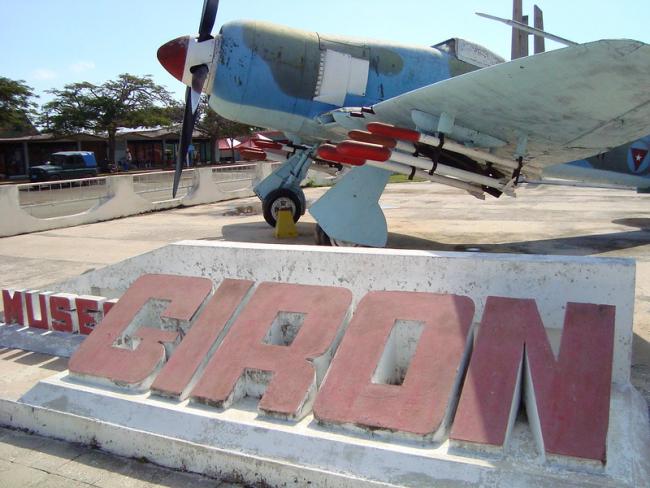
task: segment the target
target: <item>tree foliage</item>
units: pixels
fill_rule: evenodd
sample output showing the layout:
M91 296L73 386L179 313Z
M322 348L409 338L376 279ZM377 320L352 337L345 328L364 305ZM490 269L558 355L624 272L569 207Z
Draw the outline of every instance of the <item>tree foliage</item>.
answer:
M110 80L100 85L96 85L86 82L68 84L61 90L51 90L47 92L54 96L53 100L44 105L39 124L51 132L66 134L85 130L95 133L107 133L109 142L109 160L115 161L115 135L119 127L130 127L168 125L174 120L174 103L171 93L161 86L154 83L150 75L140 77L129 74L122 74L115 80Z
M23 80L14 80L4 77L0 77L0 132L15 133L30 132L34 130L29 117L34 114L34 109L36 105L33 101L35 96L31 87L27 86Z

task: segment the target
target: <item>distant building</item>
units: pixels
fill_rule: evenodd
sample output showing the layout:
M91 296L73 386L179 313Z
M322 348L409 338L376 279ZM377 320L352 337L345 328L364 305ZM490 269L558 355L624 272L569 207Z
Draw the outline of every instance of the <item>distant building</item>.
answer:
M117 134L117 140L115 158L117 162L124 161L127 148L131 154L133 169L166 168L173 168L179 146L179 140L180 128L159 128L152 128L120 129ZM197 165L211 161L211 156L208 138L196 130L193 135L192 165Z
M23 179L29 176L29 168L46 162L53 152L81 150L94 152L101 172L108 167L108 146L107 137L83 133L73 135L59 136L51 134L39 134L16 137L0 137L0 180L13 179ZM117 134L115 162L120 164L120 170L126 169L126 150L132 154L128 169L172 169L179 146L179 128L157 128L120 129ZM209 138L195 130L192 143L192 166L209 164L212 159ZM286 138L283 133L271 131L239 137L232 140L232 145L235 150L235 161L240 161L239 147L255 147L251 140L258 138L277 140ZM217 160L221 162L232 162L231 141L228 137L218 140Z
M0 138L0 179L18 179L27 177L29 173L29 167L41 164L47 161L52 153L62 151L82 150L94 152L98 160L106 156L107 146L105 138L87 134L78 134L71 136L59 137L49 134L39 134L19 137L10 137Z

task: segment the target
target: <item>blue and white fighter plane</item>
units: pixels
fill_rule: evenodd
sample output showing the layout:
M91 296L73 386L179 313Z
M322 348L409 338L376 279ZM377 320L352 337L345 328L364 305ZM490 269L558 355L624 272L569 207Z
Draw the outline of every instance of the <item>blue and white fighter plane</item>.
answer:
M386 221L378 202L390 175L395 172L421 177L464 190L476 197L513 195L520 176L538 177L546 166L587 158L647 135L650 116L650 46L635 40L604 40L568 47L507 62L483 47L456 38L431 47L417 47L334 36L260 22L241 21L224 24L218 34L212 36L219 0L205 0L198 35L178 38L162 46L157 53L161 64L175 77L187 85L186 107L174 188L175 195L202 92L209 96L209 106L227 119L286 132L294 152L283 165L254 188L263 203L266 221L273 226L278 208L287 204L293 208L295 221L305 212L305 197L299 185L313 161L318 160L355 167L309 208L317 224L317 242L383 247L388 239Z

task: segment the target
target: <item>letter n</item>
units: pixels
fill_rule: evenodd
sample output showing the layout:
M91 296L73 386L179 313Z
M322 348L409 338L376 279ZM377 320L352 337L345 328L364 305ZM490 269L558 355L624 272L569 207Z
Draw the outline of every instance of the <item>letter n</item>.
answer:
M615 313L615 306L575 303L567 303L558 359L555 358L534 300L488 297L451 434L451 440L500 447L506 443L520 404L520 388L523 380L524 399L529 422L540 452L601 461L605 461L612 371Z

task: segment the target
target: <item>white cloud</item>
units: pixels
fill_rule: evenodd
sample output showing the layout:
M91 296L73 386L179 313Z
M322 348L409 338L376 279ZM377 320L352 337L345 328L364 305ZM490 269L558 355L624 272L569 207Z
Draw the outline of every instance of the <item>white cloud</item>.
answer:
M49 69L43 68L39 68L41 69L36 69L33 73L33 77L38 80L49 80L54 79L58 77L57 73Z
M91 70L95 68L95 63L91 61L80 61L71 65L70 66L70 70L73 72L78 74L81 73Z

